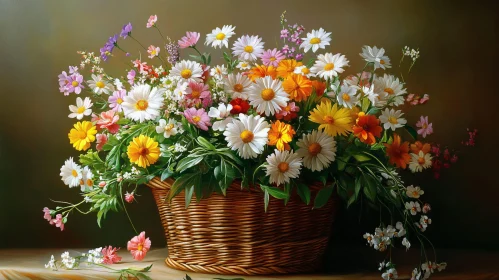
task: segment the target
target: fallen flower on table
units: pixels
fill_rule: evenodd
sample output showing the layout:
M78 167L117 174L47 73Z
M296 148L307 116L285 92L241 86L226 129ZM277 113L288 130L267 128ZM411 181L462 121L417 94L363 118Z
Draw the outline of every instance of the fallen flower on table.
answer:
M127 244L127 249L132 255L135 260L141 261L145 257L151 246L151 242L150 239L145 237L145 233L143 230L139 235L132 238Z

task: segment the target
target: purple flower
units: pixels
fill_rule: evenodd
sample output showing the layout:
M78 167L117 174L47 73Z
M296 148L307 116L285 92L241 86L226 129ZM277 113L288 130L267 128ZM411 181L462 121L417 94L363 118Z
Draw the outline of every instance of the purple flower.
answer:
M193 124L199 128L206 131L208 130L208 126L211 126L210 119L208 115L203 108L197 110L196 108L190 108L186 110L185 109L184 114L185 118L192 124Z
M67 71L61 71L63 72L59 75L58 76L59 80L59 84L61 88L65 88L66 86L69 82L69 78L66 72Z
M124 25L120 34L120 37L123 37L125 40L127 36L131 35L132 27L131 23L129 21L129 23Z
M106 43L103 48L100 49L101 57L104 61L107 61L108 56L111 54L117 44L118 35L116 34L113 36L109 37L108 41Z
M420 128L417 132L418 134L423 136L423 138L426 138L426 136L432 134L433 132L432 123L428 123L428 116L424 117L422 115L420 119L416 124L416 125L419 129Z
M76 66L69 66L69 73L72 74L77 73L78 69L78 67Z
M130 85L133 85L134 83L134 81L136 74L135 70L130 70L127 75L127 78Z
M120 89L122 90L115 91L112 96L109 96L108 101L110 103L109 106L112 110L116 112L120 112L123 111L122 105L121 105L124 100L124 96L125 97L127 93L125 89Z
M297 55L296 53L295 59L298 61L302 60L304 56L304 54L302 53L298 53Z
M283 29L282 31L281 29L281 33L280 38L286 39L289 35L289 31L287 29Z
M277 67L280 61L284 59L285 57L285 55L275 48L271 50L267 50L263 53L261 58L264 65L267 66L271 65L275 67Z
M68 95L68 94L73 92L77 94L79 94L81 93L81 89L84 88L83 83L82 85L83 80L83 76L77 73L68 76L68 84L66 85L67 93L65 91L65 95Z
M179 50L180 48L178 44L174 43L168 43L170 44L166 44L165 47L169 55L167 59L170 64L175 64L178 60L179 62Z

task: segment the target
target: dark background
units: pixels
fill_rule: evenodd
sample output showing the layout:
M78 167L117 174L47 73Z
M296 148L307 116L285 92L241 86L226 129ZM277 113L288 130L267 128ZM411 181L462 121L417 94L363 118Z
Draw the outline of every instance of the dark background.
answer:
M227 24L236 25L236 38L244 34L262 35L268 49L279 36L279 15L287 9L288 24L301 23L308 31L322 27L333 34L329 51L345 54L350 61L349 74L359 71L363 65L359 53L363 44L385 48L394 65L399 63L401 49L404 45L420 49L421 57L410 76L405 75L409 93L428 94L432 97L427 105L413 108L406 116L413 125L421 114L428 115L436 131L427 140L446 144L461 151L458 163L443 173L441 180L433 180L431 171L422 176L406 175L406 181L422 186L426 193L423 198L433 205L433 223L427 232L438 248L458 248L499 249L499 196L497 131L498 127L497 109L497 10L493 2L477 1L463 3L456 1L173 1L32 1L0 0L0 247L96 247L110 244L123 247L134 233L124 213L110 213L100 229L97 225L95 215L72 214L63 232L47 223L43 218L42 207L56 207L49 199L77 202L80 198L78 188L70 189L60 181L59 170L67 158L79 155L69 144L67 134L74 121L68 118L68 105L74 103L76 96L64 97L58 90L57 74L80 61L76 50L98 51L109 36L119 32L123 24L131 21L134 26L134 35L146 45L153 44L160 45L160 38L155 30L144 28L149 15L158 14L158 25L164 34L176 40L187 31L201 31L201 43L211 29ZM145 230L155 246L164 246L165 242L157 210L149 189L142 187L137 203L128 206L128 210L138 230ZM355 212L342 212L335 227L335 243L363 245L362 234L367 230L372 231L379 221L366 216L360 226ZM462 146L461 141L466 139L467 127L479 129L478 145L472 149ZM122 75L117 69L125 58L112 58L107 68L112 73ZM138 48L130 39L121 44L134 55L138 54ZM398 75L396 66L392 73Z

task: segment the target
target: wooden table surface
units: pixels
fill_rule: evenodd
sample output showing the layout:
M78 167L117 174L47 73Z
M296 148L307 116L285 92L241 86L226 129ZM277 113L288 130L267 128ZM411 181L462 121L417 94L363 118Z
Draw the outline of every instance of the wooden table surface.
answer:
M59 260L61 253L68 250L73 257L89 250L84 249L78 250L48 249L2 249L0 253L0 279L110 279L117 279L117 275L101 268L89 267L83 265L77 270L67 270L53 271L44 267L52 254ZM470 280L487 279L499 279L499 252L455 251L443 251L443 255L448 263L448 270L436 274L430 279L443 279L447 280L456 279ZM150 251L144 261L140 262L133 261L129 253L121 249L120 254L123 258L122 263L113 265L112 268L143 267L153 264L151 271L147 275L153 279L182 280L187 272L171 269L165 266L163 261L167 253L166 249L156 249ZM377 280L381 279L381 273L372 270L372 272L331 274L327 275L314 274L306 275L264 276L227 276L193 273L188 273L193 280L206 280L218 277L229 279L239 277L249 280L262 279L276 280L281 279L296 280L300 279L315 280L345 280L350 279ZM399 279L410 279L411 267L399 267Z

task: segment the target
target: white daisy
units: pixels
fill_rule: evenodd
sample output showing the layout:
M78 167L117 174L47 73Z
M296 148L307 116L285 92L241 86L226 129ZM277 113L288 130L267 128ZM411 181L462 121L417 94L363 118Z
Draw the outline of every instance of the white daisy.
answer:
M175 136L179 131L179 123L173 119L169 119L168 122L163 119L159 119L159 124L160 125L156 126L156 132L159 134L163 133L164 137L166 138L170 138L171 136Z
M83 192L87 192L93 188L94 184L93 178L94 176L88 166L85 166L82 170L82 180L81 178L80 183L81 191Z
M330 163L335 160L336 144L334 138L321 131L314 130L311 134L304 134L302 138L298 140L296 144L299 148L296 153L302 157L303 157L303 165L307 168L313 171L321 171L325 168L329 167Z
M228 123L224 132L225 139L232 150L237 150L240 157L244 159L254 158L263 152L264 147L267 143L268 139L267 137L270 126L264 118L260 116L246 115L241 113L239 115L239 119L235 119L230 123Z
M412 201L410 202L406 202L405 204L405 208L407 211L408 209L411 214L411 215L415 215L419 212L421 212L421 208L419 202L416 202Z
M163 89L159 89L155 87L151 89L151 85L143 84L134 86L124 98L124 102L122 104L124 111L126 117L135 121L143 122L147 120L151 120L154 119L160 115L160 109L163 104Z
M88 80L87 82L89 86L92 90L95 93L100 95L100 94L104 93L109 95L110 94L115 91L113 84L103 78L102 75L99 75L91 74L92 80Z
M307 37L302 39L304 40L303 41L299 48L303 48L304 49L304 53L308 52L311 48L314 53L320 48L325 50L325 46L330 45L331 38L330 37L331 33L329 32L325 32L323 28L318 29L320 30L313 30L309 33L307 33Z
M276 149L274 152L267 157L266 174L269 178L269 183L276 183L278 186L285 183L289 182L291 178L296 178L299 176L302 163L302 158L298 154L291 151L280 151Z
M241 70L247 70L251 69L251 64L249 62L245 61L240 61L236 67L237 68Z
M184 99L184 96L188 94L188 83L184 81L180 80L177 84L174 91L173 92L173 97L172 95L173 100L178 101L180 101Z
M216 77L220 79L226 76L228 72L228 71L225 65L218 65L214 67L210 70L210 75Z
M70 187L75 187L80 185L80 181L82 178L82 170L80 166L74 162L72 157L70 157L61 168L60 171L61 171L60 176L62 177L62 181L67 185Z
M379 49L375 46L371 48L370 46L364 46L362 49L362 53L359 55L364 58L367 62L374 63L374 69L380 68L384 69L389 68L391 68L390 60L385 54L384 56L385 51L383 48L379 48Z
M406 190L406 195L411 198L415 198L417 199L422 195L424 194L424 191L419 188L421 187L415 187L411 185L412 186L408 186Z
M234 55L239 57L240 60L254 61L261 57L264 51L264 44L261 38L257 36L242 35L244 36L238 38L234 45L232 49Z
M224 103L220 103L218 107L219 108L213 107L211 107L208 113L208 117L215 118L219 121L214 122L212 128L213 130L224 131L227 125L227 124L232 122L232 117L230 116L230 112L232 109L232 105L230 104L225 105Z
M403 95L407 93L406 89L403 88L403 84L398 79L391 75L384 74L384 77L379 77L374 80L374 90L379 96L379 100L381 104L392 105L397 106L403 104L405 100L404 99Z
M347 85L342 85L340 88L339 94L337 96L338 104L342 105L343 107L350 108L350 109L357 104L358 100L357 93L357 89L353 87L351 87Z
M206 38L205 45L209 45L210 43L213 48L218 48L216 47L222 48L222 44L223 45L227 48L228 48L228 39L236 33L232 31L236 28L230 25L224 25L221 29L217 27L211 31L213 32L209 34L207 34Z
M409 154L411 155L411 159L409 163L409 167L410 169L413 173L417 172L421 172L424 169L431 167L432 163L432 157L429 152L425 154L423 151L419 151L418 155L414 153Z
M398 274L396 269L395 268L391 268L382 274L382 278L385 280L393 280L398 278Z
M332 55L331 53L322 54L318 55L318 59L310 70L315 75L325 79L332 79L333 76L339 76L337 75L345 70L341 67L348 66L349 61L342 55L338 54Z
M407 120L400 117L404 114L399 110L395 111L394 109L390 109L386 108L379 117L379 119L384 125L384 129L386 130L390 129L394 130L397 128L403 127L407 122Z
M257 79L254 84L250 87L249 92L249 96L250 104L255 108L258 113L264 113L268 116L273 115L277 112L281 111L282 107L286 106L289 99L289 95L283 90L281 80L274 80L269 76L265 76L267 77Z
M373 106L378 106L379 102L379 96L378 94L374 92L374 85L369 86L371 87L364 86L362 87L362 91L364 94L370 101Z
M91 106L92 108L93 103L92 103L90 98L86 97L83 101L81 97L77 97L76 102L76 106L74 105L69 105L69 109L72 113L67 116L70 118L76 118L80 121L84 116L88 116L91 115L92 111Z
M314 76L314 75L307 66L303 65L301 66L299 66L295 67L294 72L296 74L300 74L309 78Z
M224 81L224 89L226 93L230 94L232 99L240 98L247 101L248 97L249 89L252 84L251 80L247 76L240 73L236 74L229 74L227 78Z
M182 60L182 61L176 63L174 67L171 70L170 75L179 77L184 81L191 82L189 81L201 82L202 80L203 71L202 66L198 62L186 60Z

